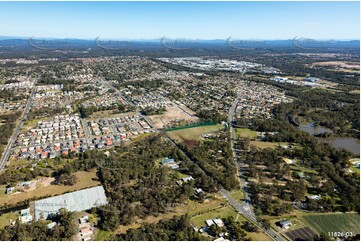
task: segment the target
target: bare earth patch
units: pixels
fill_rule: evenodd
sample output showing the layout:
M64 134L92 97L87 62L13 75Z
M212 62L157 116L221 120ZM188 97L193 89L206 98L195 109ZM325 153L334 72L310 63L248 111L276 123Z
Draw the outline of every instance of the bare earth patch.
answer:
M42 187L47 187L56 179L52 177L42 177L35 180L29 185L27 189L24 189L24 192L27 192L34 191L39 188Z
M174 106L166 107L166 111L164 114L160 115L153 115L148 117L153 121L154 125L155 124L156 128L163 128L168 125L173 121L182 121L182 120L194 122L198 121L198 119L195 115L195 112L186 107L187 106L181 105L182 106L172 105Z
M344 68L353 69L359 69L359 64L357 63L348 63L340 61L329 61L327 62L316 62L311 64L311 67L320 66L332 66Z
M34 180L32 182L28 189L24 189L24 192L17 192L9 195L3 194L0 195L0 206L7 204L15 204L22 201L29 199L31 200L35 200L40 198L58 195L69 192L83 189L96 186L100 183L97 178L96 173L96 169L88 172L84 171L75 172L77 179L77 184L70 186L58 185L54 185L50 183L55 179L53 178L42 178Z

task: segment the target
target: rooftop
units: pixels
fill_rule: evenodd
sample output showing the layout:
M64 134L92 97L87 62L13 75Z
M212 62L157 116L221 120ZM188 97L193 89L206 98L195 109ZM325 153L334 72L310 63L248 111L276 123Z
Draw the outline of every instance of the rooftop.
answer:
M43 217L47 219L50 214L54 214L58 212L60 208L65 208L69 211L83 211L91 208L100 206L108 204L104 189L101 185L96 187L90 188L61 195L57 196L36 201L34 202L35 219L38 220Z

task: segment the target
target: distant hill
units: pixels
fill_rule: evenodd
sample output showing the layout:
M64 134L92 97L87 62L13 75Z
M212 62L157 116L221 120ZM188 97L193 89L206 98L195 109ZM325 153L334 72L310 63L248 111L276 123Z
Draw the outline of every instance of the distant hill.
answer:
M360 40L317 40L300 38L284 40L243 40L231 39L223 40L219 39L213 40L202 40L180 39L164 39L124 40L107 40L97 39L91 40L66 38L66 39L47 38L37 39L22 37L12 37L0 36L0 47L20 47L24 48L37 46L46 48L54 46L59 49L76 48L82 47L87 48L102 47L111 49L119 46L127 48L145 48L147 47L152 48L156 47L183 48L215 48L219 47L267 49L272 48L316 48L360 48Z

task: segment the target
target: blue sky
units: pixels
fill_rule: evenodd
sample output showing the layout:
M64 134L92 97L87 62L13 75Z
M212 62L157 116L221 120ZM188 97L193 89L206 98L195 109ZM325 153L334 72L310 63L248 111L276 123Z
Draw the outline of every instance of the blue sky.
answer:
M359 39L360 31L360 9L359 2L0 2L0 36L48 37L61 38L82 38L93 39L100 35L102 39L154 39L166 36L170 38L207 39L225 39L229 37L244 39L291 39L296 36L301 37L319 39Z

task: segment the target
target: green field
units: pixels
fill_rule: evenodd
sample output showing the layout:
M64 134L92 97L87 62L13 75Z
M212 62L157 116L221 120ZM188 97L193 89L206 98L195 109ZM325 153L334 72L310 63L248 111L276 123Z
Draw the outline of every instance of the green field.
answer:
M201 137L201 135L216 132L224 128L224 125L220 124L216 124L218 125L200 126L202 127L187 128L179 130L169 131L167 132L170 137L174 140L178 141L179 142L183 142L189 140L199 140Z
M251 139L255 139L257 136L257 132L247 128L236 128L235 131L236 137L239 138L244 138L249 137Z
M99 230L97 234L96 235L96 240L99 241L103 241L110 240L113 234L111 231L109 231Z
M277 147L287 145L285 146L290 145L286 142L272 142L256 141L251 141L250 144L256 147L261 149L272 148L272 149Z
M302 218L309 224L317 231L320 233L322 232L328 235L329 232L344 232L342 233L351 232L354 234L360 233L360 215L356 213L336 213L332 214L322 214L306 215Z
M10 220L12 220L14 222L19 218L20 214L19 212L9 212L11 213L6 213L0 216L0 229L5 227L6 226L10 225Z
M233 198L239 202L240 202L244 199L244 195L243 191L239 190L234 190L236 191L233 191L230 193Z
M302 172L307 173L312 173L317 175L318 173L318 171L312 169L299 166L295 165L291 164L293 165L289 165L291 170L294 171Z

